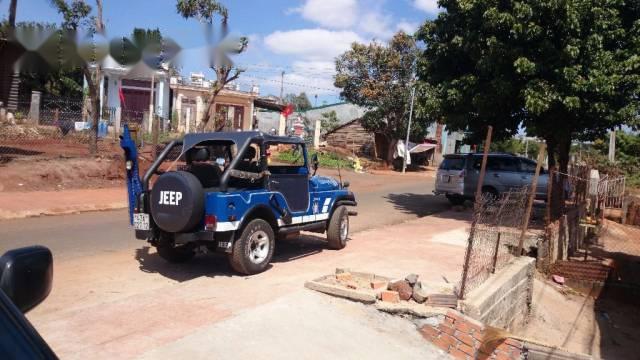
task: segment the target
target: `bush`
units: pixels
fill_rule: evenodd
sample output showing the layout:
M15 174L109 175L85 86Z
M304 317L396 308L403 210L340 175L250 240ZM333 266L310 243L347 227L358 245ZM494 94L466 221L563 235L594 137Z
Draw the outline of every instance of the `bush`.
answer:
M322 168L336 168L340 167L345 168L353 168L353 161L337 153L333 152L316 152L315 150L311 150L308 154L310 160L313 154L318 154L319 166ZM277 156L277 159L284 162L292 162L297 159L299 155L290 150L280 152Z

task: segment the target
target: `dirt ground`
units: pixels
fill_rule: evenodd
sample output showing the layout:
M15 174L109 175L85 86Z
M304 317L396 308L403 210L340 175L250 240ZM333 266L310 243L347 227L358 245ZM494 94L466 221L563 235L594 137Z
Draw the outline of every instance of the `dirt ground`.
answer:
M86 144L68 143L53 140L30 143L23 142L12 144L3 142L0 146L0 157L4 156L0 162L0 192L43 191L52 191L70 189L97 189L124 186L125 177L123 159L118 144L110 140L101 141L100 156L88 158ZM336 177L342 176L343 180L350 181L354 189L365 191L415 181L416 177L421 178L433 178L436 170L430 169L402 174L393 171L377 170L367 174L356 173L349 170L324 169L320 168L317 174ZM140 160L141 175L150 166L152 159L150 148L146 147L141 153ZM382 175L379 177L370 174Z
M579 293L566 286L562 286L543 279L535 279L532 316L528 324L521 334L527 337L569 350L607 359L638 359L637 347L640 342L640 334L637 327L640 322L640 301L638 301L638 289L640 285L640 228L622 225L611 221L606 221L598 243L591 246L589 260L603 261L614 266L613 273L602 291L596 285L589 294Z

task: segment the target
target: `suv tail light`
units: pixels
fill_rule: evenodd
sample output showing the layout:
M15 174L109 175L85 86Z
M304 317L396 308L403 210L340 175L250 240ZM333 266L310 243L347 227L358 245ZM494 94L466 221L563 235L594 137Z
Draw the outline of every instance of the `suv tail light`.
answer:
M217 223L217 219L215 215L206 215L205 218L205 222L204 220L205 225L204 227L206 231L215 231Z
M459 178L464 178L466 175L466 170L462 169L464 170L461 170L459 174Z

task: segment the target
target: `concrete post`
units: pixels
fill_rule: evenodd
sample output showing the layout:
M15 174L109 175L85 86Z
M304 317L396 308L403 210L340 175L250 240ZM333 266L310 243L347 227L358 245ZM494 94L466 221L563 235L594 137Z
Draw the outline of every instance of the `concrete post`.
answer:
M318 118L315 122L314 131L313 141L313 145L315 149L318 149L320 144L321 121L320 118L319 120Z
M187 107L185 113L185 119L186 123L185 128L185 133L190 133L190 125L191 111L191 107Z
M38 91L32 91L31 101L30 106L30 110L29 114L30 122L34 124L39 124L40 103L41 101L41 93Z
M149 105L149 115L148 128L147 126L148 133L152 133L153 129L154 107L153 105Z
M121 107L116 107L115 112L115 120L114 125L115 129L114 130L116 139L117 139L120 133L121 123Z
M283 136L286 134L286 118L281 112L279 115L279 122L278 131L278 135Z

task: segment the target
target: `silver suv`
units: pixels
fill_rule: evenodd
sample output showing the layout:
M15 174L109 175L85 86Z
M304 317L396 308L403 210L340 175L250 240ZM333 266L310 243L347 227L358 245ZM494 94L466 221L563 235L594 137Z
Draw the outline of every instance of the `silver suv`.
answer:
M483 154L479 153L473 154L464 154L446 155L437 172L435 190L435 195L445 195L452 204L461 205L465 200L474 198L479 176ZM488 193L495 197L510 189L530 186L536 169L536 162L528 159L509 154L493 153L488 156L486 171L482 189L483 193ZM541 169L536 191L536 199L546 199L548 176L546 169Z

